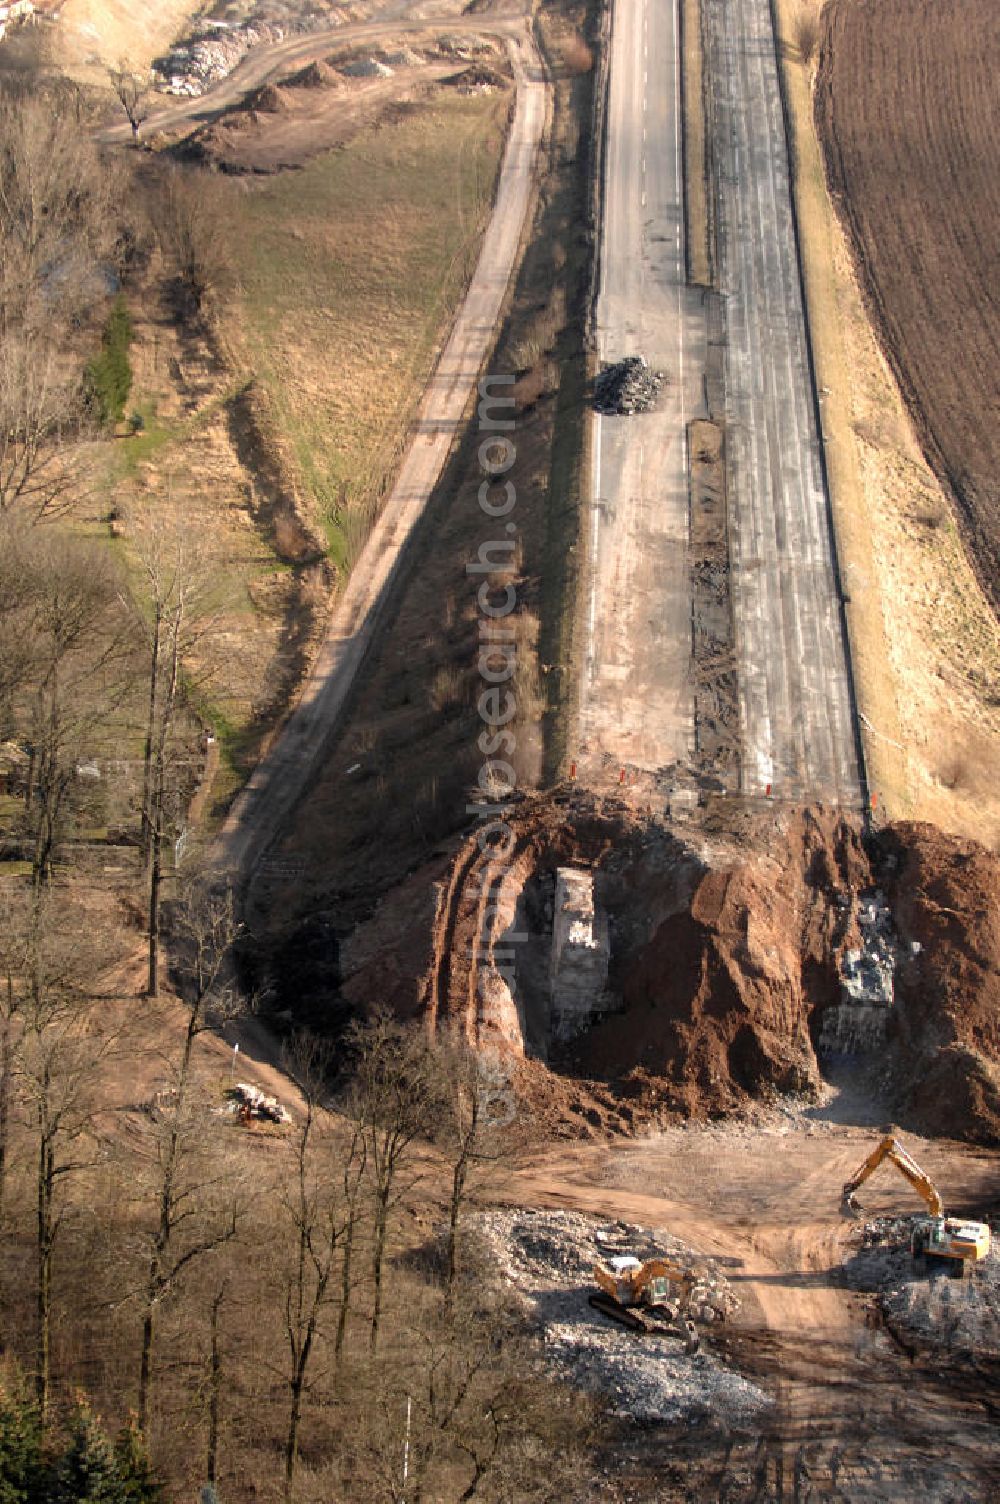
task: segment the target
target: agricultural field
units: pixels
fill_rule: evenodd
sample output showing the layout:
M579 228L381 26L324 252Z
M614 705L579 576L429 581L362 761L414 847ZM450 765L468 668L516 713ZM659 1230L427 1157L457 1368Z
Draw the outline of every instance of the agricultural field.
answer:
M997 171L1000 106L993 61L1000 46L1000 12L990 0L941 0L931 7L918 0L882 0L876 5L833 0L826 10L816 90L816 113L831 189L848 224L868 306L932 467L954 495L962 541L994 611L1000 611L1000 491L996 482L997 431L1000 403L996 351L1000 338L1000 308L996 280L996 242L1000 211L1000 176Z

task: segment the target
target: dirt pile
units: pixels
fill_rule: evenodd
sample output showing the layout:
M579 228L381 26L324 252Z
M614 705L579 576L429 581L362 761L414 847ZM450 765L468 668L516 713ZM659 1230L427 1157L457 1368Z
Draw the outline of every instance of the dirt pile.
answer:
M508 809L502 859L474 834L373 901L342 897L327 917L342 930L337 983L327 974L320 982L343 1014L380 1002L460 1033L493 1058L501 1057L515 1092L556 1133L634 1132L671 1119L717 1117L784 1094L816 1097L830 1049L849 1051L857 1067L876 1072L901 1126L986 1143L1000 1142L1000 858L924 826L897 826L866 840L855 820L821 809L734 814L728 830L707 835L692 825L674 827L618 800L596 800L574 789L551 797L521 798ZM607 984L583 1033L564 1046L554 1038L551 1009L555 871L567 865L592 874L595 898L610 925L611 953ZM864 945L862 920L874 892L892 932L896 992L870 1005L885 1021L869 1041L825 1026L852 1006L850 964Z
M775 831L768 856L747 855L703 873L688 908L667 918L623 972L621 986L624 1011L593 1030L580 1061L586 1072L654 1080L663 1105L691 1114L725 1112L762 1093L815 1093L820 1077L810 1031L812 1014L838 999L837 963L849 936L839 895L864 885L869 871L857 828L838 818L806 813L790 821L784 832Z
M338 87L342 81L340 76L332 66L321 60L314 60L301 70L283 81L284 86L290 88L321 88Z
M251 95L247 102L247 107L251 110L266 114L287 114L291 107L287 97L281 89L272 84L266 84Z
M899 1110L923 1132L951 1134L986 1144L1000 1143L1000 858L975 843L948 837L927 824L900 824L885 832L880 840L882 868L898 934L908 957L897 975L894 1048Z

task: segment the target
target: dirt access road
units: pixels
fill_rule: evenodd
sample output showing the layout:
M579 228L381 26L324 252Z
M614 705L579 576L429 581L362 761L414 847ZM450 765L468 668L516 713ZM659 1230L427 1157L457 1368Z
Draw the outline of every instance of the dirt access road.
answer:
M156 134L207 123L242 102L247 94L298 64L325 57L333 46L339 49L370 43L374 47L385 42L386 36L433 37L458 33L512 37L524 33L524 22L519 16L498 18L476 17L473 25L456 15L421 21L399 18L395 7L386 12L380 20L325 28L281 42L258 46L250 50L233 72L199 97L170 103L153 111L141 126L141 138L148 139ZM95 139L106 144L130 142L133 133L126 121L96 132Z
M495 335L510 279L514 270L533 193L536 155L545 117L547 87L528 24L518 23L512 37L504 26L518 94L493 212L471 285L423 399L412 440L392 492L335 607L329 629L297 703L282 732L234 804L215 848L216 865L248 875L255 859L264 853L319 763L384 613L407 549L462 426L474 388Z
M673 1499L926 1500L976 1501L997 1496L1000 1473L993 1432L996 1396L988 1387L910 1360L882 1327L867 1320L862 1298L842 1287L838 1275L854 1227L839 1216L840 1187L876 1141L882 1119L847 1087L823 1106L774 1115L761 1127L736 1122L675 1127L647 1140L569 1147L545 1152L506 1184L503 1199L528 1206L566 1208L665 1230L719 1261L743 1306L721 1333L722 1352L776 1396L773 1418L755 1435L637 1435L622 1468L641 1498ZM907 1135L907 1141L957 1209L997 1195L997 1157L941 1141L926 1141ZM921 1209L904 1184L889 1174L870 1181L861 1198L869 1215ZM641 1491L654 1478L656 1492Z

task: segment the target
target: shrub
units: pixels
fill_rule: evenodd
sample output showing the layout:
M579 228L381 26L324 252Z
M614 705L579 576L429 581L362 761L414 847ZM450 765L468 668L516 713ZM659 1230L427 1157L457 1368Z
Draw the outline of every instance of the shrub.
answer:
M89 406L103 426L111 426L121 421L132 386L132 373L128 352L132 337L132 326L123 295L119 293L114 302L102 335L102 347L100 353L89 362L85 374L85 384Z

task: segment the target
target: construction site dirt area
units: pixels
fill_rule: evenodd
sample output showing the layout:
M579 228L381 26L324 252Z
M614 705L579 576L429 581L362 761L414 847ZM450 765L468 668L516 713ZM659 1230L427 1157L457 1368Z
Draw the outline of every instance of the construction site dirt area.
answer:
M376 123L387 114L426 99L436 84L464 93L493 93L510 87L509 71L498 45L485 41L475 46L475 57L484 54L492 66L472 67L473 52L439 46L436 41L418 51L403 41L397 47L387 43L373 50L350 49L298 66L249 92L241 103L187 135L183 135L182 155L228 173L268 174L298 167Z
M544 1151L509 1179L504 1194L514 1206L536 1209L535 1238L547 1230L546 1258L550 1265L567 1228L581 1227L572 1255L579 1262L606 1223L663 1229L720 1272L739 1304L724 1321L702 1328L702 1353L732 1377L743 1377L742 1414L732 1409L622 1433L609 1494L614 1500L901 1500L919 1497L969 1501L995 1497L1000 1475L994 1439L996 1388L996 1257L976 1266L963 1282L915 1273L911 1256L898 1243L919 1200L899 1178L872 1179L863 1190L867 1222L845 1220L839 1209L841 1184L878 1139L872 1121L885 1106L850 1074L810 1107L788 1103L745 1120L673 1127L639 1140ZM1000 1186L995 1155L909 1137L906 1142L958 1210L996 1215ZM524 1284L526 1259L515 1241L510 1277ZM536 1219L543 1210L562 1215L560 1240ZM527 1210L511 1215L523 1242L532 1223ZM611 1404L634 1405L635 1389L621 1385ZM689 1395L699 1401L698 1381L692 1376ZM596 1366L588 1349L586 1375Z
M917 426L927 458L954 499L963 540L985 595L1000 612L1000 499L995 478L1000 397L995 354L1000 334L1000 313L995 294L995 245L1000 213L996 144L1000 131L1000 106L993 65L1000 43L1000 13L990 0L943 0L930 7L917 0L884 0L876 6L834 0L825 9L816 96L816 120L824 148L830 189L851 233L859 275L880 340Z

